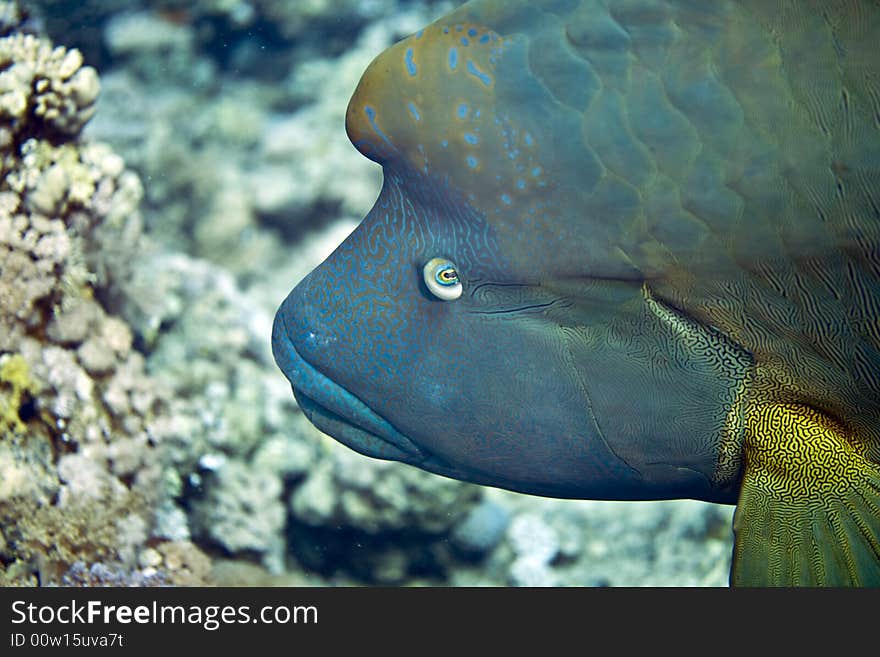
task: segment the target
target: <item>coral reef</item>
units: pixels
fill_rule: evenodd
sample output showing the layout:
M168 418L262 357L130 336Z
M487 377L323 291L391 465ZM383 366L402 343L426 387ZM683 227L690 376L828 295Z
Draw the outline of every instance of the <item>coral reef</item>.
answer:
M139 179L107 145L77 141L79 131L92 114L99 85L95 70L84 65L80 54L31 35L12 34L0 40L2 98L0 160L3 176L0 185L0 416L0 516L3 528L0 577L4 583L57 583L75 562L102 563L114 570L132 569L149 538L153 520L151 508L164 494L160 445L163 436L152 424L168 410L162 392L145 371L143 356L132 349L132 334L126 323L102 305L101 295L114 295L127 278L125 260L140 242L140 219L137 209L141 191Z
M94 114L96 101L100 88L97 72L91 66L83 66L83 58L79 50L68 50L62 47L55 48L48 42L31 34L13 34L0 40L0 119L2 126L0 133L0 144L7 144L44 133L66 135L75 135ZM57 172L53 179L45 182L46 186L62 186L61 173ZM36 134L27 134L32 129Z
M155 586L197 586L213 582L211 560L193 544L186 541L161 543L157 548L147 547L139 554L137 568L122 568L99 562L88 565L82 561L75 561L61 577L60 584L64 586L111 586L115 587L124 586L138 587Z
M333 526L373 533L406 529L414 532L445 533L464 516L479 496L479 488L441 477L423 476L417 469L401 467L396 463L374 460L365 462L362 456L349 450L335 450L313 468L305 482L293 492L290 501L291 510L294 516L307 524Z
M451 542L459 552L470 558L480 558L492 552L503 540L510 524L510 512L502 505L489 499L484 499L470 510L454 528L451 534Z
M550 564L560 553L559 539L556 533L544 520L540 515L526 512L515 517L510 527L508 535L512 550L516 556L510 567L511 584L528 587L543 586L554 586L559 584L559 579L552 570Z
M502 505L512 517L503 541L481 566L482 573L489 574L497 584L525 586L724 586L727 582L731 556L730 527L734 508L695 501L615 502L552 500L524 497L492 490L487 501ZM463 571L452 579L457 584L474 584L473 573Z
M227 460L215 470L205 495L195 503L194 516L197 521L196 531L204 538L221 546L232 554L252 551L260 554L268 570L278 573L283 572L285 547L283 537L285 522L285 510L280 498L282 490L282 480L270 472L240 462Z

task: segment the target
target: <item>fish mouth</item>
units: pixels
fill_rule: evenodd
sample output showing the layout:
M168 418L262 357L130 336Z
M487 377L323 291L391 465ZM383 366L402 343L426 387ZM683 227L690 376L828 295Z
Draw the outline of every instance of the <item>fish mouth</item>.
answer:
M423 467L426 461L434 461L424 451L356 396L329 378L305 360L297 350L289 336L283 312L279 311L274 320L272 338L272 351L277 364L291 382L295 399L306 416L319 430L333 437L352 449L367 456L388 460L395 460Z

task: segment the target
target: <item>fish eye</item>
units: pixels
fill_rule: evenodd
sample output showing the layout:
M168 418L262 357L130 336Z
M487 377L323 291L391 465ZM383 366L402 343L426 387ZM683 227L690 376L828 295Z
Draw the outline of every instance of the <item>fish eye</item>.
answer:
M459 298L462 293L462 285L455 265L450 260L443 258L433 258L426 263L423 269L423 277L428 290L439 299L446 301L452 301Z

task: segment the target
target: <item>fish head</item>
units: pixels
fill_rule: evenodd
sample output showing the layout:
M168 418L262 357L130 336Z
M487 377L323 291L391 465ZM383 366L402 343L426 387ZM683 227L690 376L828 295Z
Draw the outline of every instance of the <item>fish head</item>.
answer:
M653 312L644 288L644 275L597 228L585 238L581 214L582 186L596 164L564 139L565 117L550 125L541 118L552 106L541 93L506 82L505 98L527 93L530 103L501 103L497 95L507 69L522 58L520 42L481 25L447 19L390 48L370 66L349 104L346 128L358 150L383 165L384 184L374 207L349 237L290 293L276 314L272 342L275 359L292 384L298 404L318 428L366 456L402 461L453 478L541 495L600 499L711 498L719 445L731 408L713 408L695 421L711 426L711 438L657 435L652 428L669 380L655 373L664 347L650 336L645 321L674 334L662 310ZM714 371L684 385L682 395L712 394ZM735 402L742 371L733 378L722 378L724 394ZM626 204L624 192L609 190L607 204Z
M403 461L454 478L554 496L584 496L592 486L606 493L636 473L608 448L592 415L554 314L556 308L563 312L568 300L543 288L539 281L521 277L504 258L491 229L466 203L453 200L448 190L434 191L430 180L386 173L384 188L373 210L332 255L298 284L283 303L276 316L272 347L278 364L291 381L299 405L318 428L356 450L373 457Z

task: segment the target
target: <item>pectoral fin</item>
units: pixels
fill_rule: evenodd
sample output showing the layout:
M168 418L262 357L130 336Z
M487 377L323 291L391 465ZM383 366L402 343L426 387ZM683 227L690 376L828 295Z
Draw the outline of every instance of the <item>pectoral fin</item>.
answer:
M769 404L756 407L749 415L746 432L744 477L734 521L735 540L731 584L741 586L880 586L880 465L866 458L860 446L843 428L813 409L791 405Z

